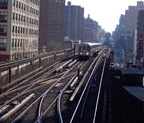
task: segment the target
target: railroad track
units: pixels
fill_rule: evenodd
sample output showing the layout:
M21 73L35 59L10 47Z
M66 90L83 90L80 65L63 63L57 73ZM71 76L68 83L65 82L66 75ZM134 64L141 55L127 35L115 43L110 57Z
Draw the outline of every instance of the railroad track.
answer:
M87 82L85 82L85 85L81 91L81 94L76 94L80 96L75 97L74 95L69 97L69 104L67 100L67 102L59 101L58 109L59 113L59 118L61 123L67 122L72 123L76 122L81 123L94 122L92 123L99 122L104 122L107 120L106 117L106 108L107 94L106 89L105 91L103 85L102 81L103 82L106 60L106 55L100 55L101 57L93 62L94 66L92 64L93 70L89 76L88 74L89 78L83 80ZM69 108L67 109L66 110L65 105L68 105ZM99 67L100 65L104 67L102 69ZM78 99L76 99L72 98L74 97ZM104 90L103 94L101 91L103 91ZM88 70L87 70L88 72L90 71ZM64 99L64 94L63 97ZM62 97L61 95L60 97Z
M23 108L23 101L26 100L25 104L26 103L30 100L30 101L33 105L37 103L37 101L41 99L43 97L48 96L49 92L52 92L52 89L50 88L57 88L54 86L58 86L59 81L63 79L71 78L71 76L73 76L76 71L77 73L77 67L76 65L80 63L75 59L76 60L71 60L63 62L64 63L57 65L60 67L54 67L55 69L54 71L52 70L49 74L39 78L38 80L38 78L34 81L33 82L29 82L26 84L27 83L23 82L18 85L14 86L6 91L0 95L1 100L5 101L1 103L0 109L2 109L1 114L0 112L1 116L0 120L4 122L9 122L5 120L8 118L9 118L9 120L13 119L11 115L15 113L15 112L19 113L18 109L15 109L12 114L9 113L13 110L14 110L15 107L17 108L17 105L20 107L19 105L21 105L21 111ZM16 104L14 105L16 106L11 106L12 103L16 102L20 103L21 104ZM69 67L69 70L63 70L68 67ZM34 92L37 91L40 90L40 93ZM33 99L34 96L34 94L37 99ZM57 72L61 72L59 73L54 73L55 70ZM59 93L60 90L55 91L58 92L55 94ZM74 68L72 67L75 67L74 70L70 70ZM56 99L56 96L52 96L55 97ZM68 72L69 74L69 75L67 74ZM25 112L24 109L23 112ZM20 101L15 101L18 100ZM35 102L34 104L32 103ZM43 98L42 100L44 100ZM29 107L28 105L27 107ZM25 110L27 110L26 108ZM39 114L41 114L40 112ZM24 86L23 84L24 83ZM25 90L22 90L23 89Z
M34 75L29 78L28 77L25 81L18 83L12 83L11 85L11 83L1 88L3 89L7 88L7 90L6 90L1 94L0 95L1 100L0 103L1 104L0 109L5 108L5 106L6 106L13 101L17 99L23 95L26 95L26 96L23 97L26 97L27 96L27 93L31 93L30 92L38 89L43 87L44 86L48 85L50 82L49 83L46 81L54 81L50 79L53 79L52 78L53 77L55 77L59 75L54 76L56 75L52 72L56 71L57 67L61 66L61 64L63 64L67 65L64 63L68 61L64 61L62 62L57 62L54 64L44 69L40 72ZM50 78L47 77L50 76L51 74L51 78Z
M0 98L6 102L1 103L0 110L0 121L6 123L10 122L14 123L19 121L20 122L33 122L37 123L42 122L58 122L58 120L61 122L63 121L61 108L60 105L65 103L65 98L63 100L63 95L67 96L66 97L66 100L71 98L69 96L73 94L71 93L76 93L75 90L77 90L77 94L79 92L78 87L81 88L83 87L79 87L79 85L83 86L84 85L79 83L84 79L86 79L84 75L87 74L87 70L90 74L92 70L88 71L87 67L91 65L93 61L95 61L94 58L91 59L87 61L80 61L76 59L70 59L57 64L57 68L55 63L54 67L53 65L54 70L51 68L42 74L46 74L42 77L40 73L40 78L35 77L35 81L29 80L27 84L21 84L18 86L14 86L10 89L8 89L0 95ZM60 119L56 118L58 113L59 118ZM67 102L71 103L71 100ZM57 106L57 111L55 110L56 108ZM59 113L56 112L58 111Z

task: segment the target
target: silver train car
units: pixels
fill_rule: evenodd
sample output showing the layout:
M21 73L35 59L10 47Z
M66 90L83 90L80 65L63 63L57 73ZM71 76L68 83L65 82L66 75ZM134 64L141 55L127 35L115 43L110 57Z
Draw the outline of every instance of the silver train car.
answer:
M80 59L86 59L91 57L95 57L99 54L98 53L102 48L102 43L92 43L94 42L90 43L84 42L86 43L83 43L79 44L79 46L78 55Z

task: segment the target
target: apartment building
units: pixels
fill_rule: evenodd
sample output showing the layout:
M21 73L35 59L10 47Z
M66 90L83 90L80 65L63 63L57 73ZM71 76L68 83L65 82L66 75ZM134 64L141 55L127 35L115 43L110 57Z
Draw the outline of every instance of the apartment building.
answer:
M40 28L39 39L39 52L43 52L44 51L48 52L60 50L62 49L62 44L64 41L64 16L65 4L65 0L41 0L40 5L40 25L39 30Z
M139 10L138 14L137 29L137 61L141 62L144 66L144 10Z
M84 19L83 35L83 42L96 42L97 41L98 29L98 22L93 20L93 19L90 18L90 15L88 15L88 17Z
M37 56L38 54L38 50L39 24L40 4L40 0L0 0L0 61L7 60L14 60L29 57Z
M129 6L128 10L125 11L125 21L123 25L125 28L124 27L124 32L133 32L137 27L137 23L138 11L140 10L144 10L144 2L142 1L137 1L137 6Z
M81 40L82 42L83 38L83 32L84 16L84 8L80 6L71 5L71 2L67 2L69 3L65 6L65 14L64 29L64 36L66 36L70 38L68 39L77 40Z

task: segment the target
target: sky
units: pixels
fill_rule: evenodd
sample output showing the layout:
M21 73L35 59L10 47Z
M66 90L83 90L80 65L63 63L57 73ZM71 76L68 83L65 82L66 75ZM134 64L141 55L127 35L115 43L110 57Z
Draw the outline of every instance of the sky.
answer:
M117 24L118 26L119 22L119 19L121 14L124 14L125 16L125 10L128 10L128 6L137 6L137 1L143 1L141 0L66 0L66 6L68 1L71 1L71 5L78 5L84 8L84 15L85 19L90 13L90 18L98 22L98 24L103 28L101 29L105 29L106 32L111 32L115 30Z

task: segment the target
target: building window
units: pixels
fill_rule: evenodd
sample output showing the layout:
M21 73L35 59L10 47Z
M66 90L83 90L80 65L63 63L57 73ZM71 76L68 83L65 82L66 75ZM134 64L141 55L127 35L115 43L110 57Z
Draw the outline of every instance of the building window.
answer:
M0 5L8 5L8 0L0 0Z
M17 33L17 26L15 26L15 33Z
M4 33L7 32L7 26L3 25L0 25L0 33Z
M7 12L0 12L0 20L7 20Z
M17 39L17 47L21 47L21 39Z
M14 41L16 40L12 39L12 47L14 47Z
M17 39L15 39L14 46L15 47L17 47Z
M15 17L15 13L14 12L12 18L14 21Z
M13 0L13 5L14 7L16 3L15 0Z
M0 48L6 48L6 39L2 38L0 38Z
M22 38L20 41L20 47L22 47Z
M15 27L16 26L12 26L12 31L14 34Z

